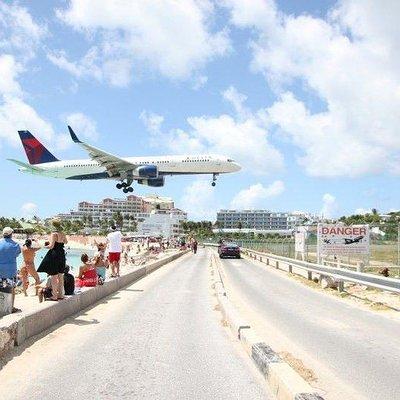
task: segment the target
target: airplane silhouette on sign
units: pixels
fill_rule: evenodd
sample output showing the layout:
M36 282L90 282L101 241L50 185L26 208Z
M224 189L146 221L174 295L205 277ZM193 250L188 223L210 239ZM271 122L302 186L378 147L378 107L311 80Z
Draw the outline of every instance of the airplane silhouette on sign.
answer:
M323 242L327 244L335 244L335 243L339 244L339 243L343 243L342 240L344 240L344 244L347 245L348 245L361 242L364 237L365 236L359 236L352 239L350 238L338 239L341 241L338 243L338 242L338 240L332 239L324 239Z

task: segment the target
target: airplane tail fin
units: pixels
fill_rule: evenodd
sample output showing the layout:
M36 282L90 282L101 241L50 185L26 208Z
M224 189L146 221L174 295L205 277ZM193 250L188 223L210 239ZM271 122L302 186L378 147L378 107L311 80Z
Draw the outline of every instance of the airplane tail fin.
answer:
M54 155L33 136L30 132L25 130L26 131L18 131L20 138L25 150L28 159L30 164L32 165L45 163L59 161Z

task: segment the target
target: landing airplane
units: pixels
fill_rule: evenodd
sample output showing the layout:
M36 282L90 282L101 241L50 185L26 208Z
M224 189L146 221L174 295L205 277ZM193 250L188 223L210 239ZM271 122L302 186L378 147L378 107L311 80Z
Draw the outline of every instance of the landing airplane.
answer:
M122 158L80 141L70 126L68 126L69 132L73 141L87 151L90 159L62 161L58 159L28 131L18 131L21 140L30 164L14 159L8 159L21 167L21 172L48 177L72 180L82 180L111 179L119 181L116 187L126 193L133 192L132 184L135 180L139 184L154 187L162 187L165 183L165 175L212 174L212 186L215 186L218 174L237 172L242 167L232 159L221 156L202 155L192 156L185 155L177 156L155 156Z

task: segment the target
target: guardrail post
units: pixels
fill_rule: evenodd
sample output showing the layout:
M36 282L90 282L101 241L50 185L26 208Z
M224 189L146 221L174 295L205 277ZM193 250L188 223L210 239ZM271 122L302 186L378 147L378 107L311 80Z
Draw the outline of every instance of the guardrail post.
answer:
M275 268L278 269L279 269L279 261L276 261L276 263Z
M292 273L292 265L290 264L288 265L289 273Z
M312 272L311 271L307 271L307 276L308 280L312 280Z
M343 292L344 290L344 283L341 279L339 282L338 280L338 290L339 292Z
M267 265L271 264L269 262L269 258L267 258L266 261L266 265Z
M358 262L357 265L357 272L364 272L364 263L362 262Z
M260 262L264 261L263 260L261 256L260 257Z

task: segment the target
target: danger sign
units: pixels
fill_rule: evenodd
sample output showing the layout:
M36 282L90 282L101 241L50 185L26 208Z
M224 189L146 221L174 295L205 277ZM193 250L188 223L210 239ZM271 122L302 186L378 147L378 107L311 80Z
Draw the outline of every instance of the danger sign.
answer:
M320 255L369 255L369 225L356 225L348 226L336 224L318 224L318 249Z

